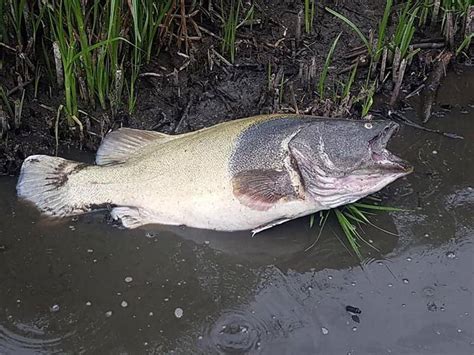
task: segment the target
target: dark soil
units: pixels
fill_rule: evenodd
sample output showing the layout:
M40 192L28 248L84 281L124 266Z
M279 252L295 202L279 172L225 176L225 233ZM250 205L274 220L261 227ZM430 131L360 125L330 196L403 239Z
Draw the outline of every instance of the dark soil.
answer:
M296 38L296 27L299 8L293 1L260 1L256 17L262 19L260 24L239 29L235 64L231 66L222 61L214 52L221 52L219 39L203 32L203 40L191 42L188 59L179 54L173 43L148 65L143 68L142 73L153 73L161 76L142 76L138 82L138 100L135 112L130 116L125 109L115 115L89 107L81 107L90 116L80 116L86 130L81 140L77 130L71 130L62 118L60 124L60 146L78 146L86 150L95 151L108 130L122 126L159 131L176 134L198 129L228 120L262 113L281 112L294 112L344 116L357 115L357 105L349 112L334 111L329 101L323 102L316 100L315 89L330 45L339 32L343 32L330 69L328 84L347 80L349 73L337 75L339 71L350 65L350 61L343 58L350 49L361 45L361 41L353 31L323 9L328 6L343 14L359 25L364 33L376 28L383 11L385 1L333 1L317 2L313 33L308 35L302 29L300 42ZM61 104L63 94L59 89L51 88L45 79L40 83L38 96L35 100L33 84L26 86L25 100L20 124L9 123L10 128L0 141L0 174L17 174L24 158L32 154L55 154L56 147L54 128L57 107ZM0 72L0 80L8 91L17 86L17 75L14 65L6 65ZM219 36L219 24L207 23L203 17L200 25ZM363 80L363 72L359 72L359 80ZM283 93L278 92L283 81ZM18 92L11 96L19 100ZM423 70L414 77L424 75Z

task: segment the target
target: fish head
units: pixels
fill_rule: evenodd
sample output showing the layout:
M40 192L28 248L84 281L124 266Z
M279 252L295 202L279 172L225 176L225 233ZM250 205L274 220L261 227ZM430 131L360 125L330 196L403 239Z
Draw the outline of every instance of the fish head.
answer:
M301 175L305 187L310 195L325 208L331 208L350 203L370 194L378 191L395 180L412 172L413 168L410 164L388 151L386 147L389 140L398 130L399 126L395 122L378 120L371 121L339 120L335 119L309 125L294 137L289 146Z

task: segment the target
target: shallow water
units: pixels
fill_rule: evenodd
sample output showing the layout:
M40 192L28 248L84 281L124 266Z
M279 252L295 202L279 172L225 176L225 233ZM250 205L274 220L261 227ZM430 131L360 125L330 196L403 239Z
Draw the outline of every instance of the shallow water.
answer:
M30 354L71 353L179 353L348 354L472 354L474 350L473 302L474 280L473 166L474 134L474 75L474 71L457 74L451 73L441 91L443 107L450 106L450 112L439 109L428 126L466 136L464 140L456 140L404 126L391 144L392 150L415 165L415 173L383 190L384 204L409 209L404 212L379 214L374 221L380 227L398 233L398 237L367 227L367 236L379 250L363 249L368 258L361 267L338 240L341 236L334 221L330 222L317 245L308 252L303 251L317 236L317 228L310 229L308 217L296 220L251 238L247 233L222 233L165 227L136 231L122 230L107 223L106 218L99 214L53 224L42 219L34 209L17 201L15 195L16 178L0 178L0 353ZM360 309L360 315L346 312L347 305ZM416 121L413 110L406 116Z

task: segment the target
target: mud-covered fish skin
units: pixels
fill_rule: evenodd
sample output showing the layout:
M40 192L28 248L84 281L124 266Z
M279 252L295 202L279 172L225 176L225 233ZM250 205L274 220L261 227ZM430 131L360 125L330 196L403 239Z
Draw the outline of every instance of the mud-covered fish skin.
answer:
M182 225L199 228L228 231L257 229L261 230L288 220L355 201L382 188L389 183L413 170L408 164L385 149L388 140L397 129L397 125L389 121L360 121L292 115L268 115L247 118L228 122L187 134L172 136L156 132L122 129L107 135L98 151L94 167L49 156L34 156L27 158L23 164L17 190L20 197L32 202L44 213L51 216L65 216L79 214L105 204L114 206L111 216L121 220L125 227L133 228L152 223Z

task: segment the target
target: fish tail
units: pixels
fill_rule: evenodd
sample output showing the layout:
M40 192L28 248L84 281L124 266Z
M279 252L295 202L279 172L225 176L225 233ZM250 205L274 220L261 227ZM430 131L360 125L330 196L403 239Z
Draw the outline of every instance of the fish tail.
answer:
M31 202L35 205L44 213L51 216L68 216L86 212L88 209L84 204L74 199L71 193L71 187L68 181L71 174L76 173L88 164L85 164L71 161L61 158L42 155L34 155L29 157L23 162L17 187L17 192L19 197Z

